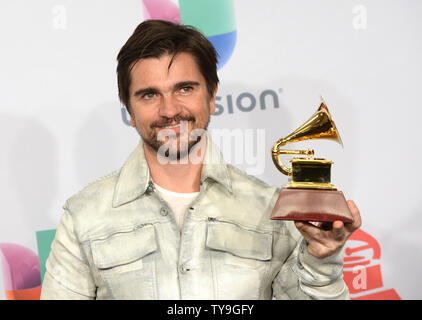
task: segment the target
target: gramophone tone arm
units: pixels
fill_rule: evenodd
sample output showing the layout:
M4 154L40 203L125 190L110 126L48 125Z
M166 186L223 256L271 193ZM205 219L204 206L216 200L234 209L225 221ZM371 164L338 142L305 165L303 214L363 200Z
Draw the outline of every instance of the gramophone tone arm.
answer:
M314 154L314 150L313 149L301 150L295 150L281 149L279 148L285 144L285 142L281 139L275 143L271 151L274 164L277 168L279 171L288 176L292 176L292 168L286 167L282 162L279 157L280 154L299 154L306 155L311 158Z
M301 150L294 150L280 149L279 151L278 149L278 154L297 154L306 155L310 158L312 158L314 154L314 150L313 149Z

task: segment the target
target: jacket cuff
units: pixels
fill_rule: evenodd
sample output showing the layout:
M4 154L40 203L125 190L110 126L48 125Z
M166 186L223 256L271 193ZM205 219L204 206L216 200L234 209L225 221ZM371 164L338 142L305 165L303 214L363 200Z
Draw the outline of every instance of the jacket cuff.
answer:
M319 287L328 285L343 277L342 276L343 272L343 267L344 247L336 253L328 257L322 259L312 256L307 249L307 240L302 239L299 249L298 259L296 264L293 268L294 272L298 275L302 283L306 285Z

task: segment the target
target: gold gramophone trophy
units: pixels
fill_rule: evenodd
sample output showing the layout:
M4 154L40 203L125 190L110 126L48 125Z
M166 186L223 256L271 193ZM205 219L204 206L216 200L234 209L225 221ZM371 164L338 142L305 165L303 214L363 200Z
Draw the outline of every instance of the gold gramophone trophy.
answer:
M337 190L335 186L331 184L331 169L332 161L320 158L314 158L314 149L300 150L286 150L280 148L288 143L314 139L328 139L333 140L343 145L339 134L325 103L322 99L321 103L318 109L309 120L292 133L286 137L278 140L273 146L271 151L273 161L278 170L289 177L289 184L283 187L271 215L271 219L277 219L301 221L330 222L338 220L345 222L352 222L353 219L345 198L342 192ZM296 157L290 160L291 167L285 166L279 158L279 154L296 154L305 155L308 157Z

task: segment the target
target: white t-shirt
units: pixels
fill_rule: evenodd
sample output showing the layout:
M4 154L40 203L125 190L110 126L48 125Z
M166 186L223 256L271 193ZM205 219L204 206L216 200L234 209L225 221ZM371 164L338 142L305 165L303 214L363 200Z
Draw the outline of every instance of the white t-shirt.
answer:
M181 193L170 191L161 187L155 183L153 183L156 191L158 192L161 197L169 206L172 210L175 215L175 219L180 231L183 224L184 215L187 209L190 204L199 194L199 192L187 193Z

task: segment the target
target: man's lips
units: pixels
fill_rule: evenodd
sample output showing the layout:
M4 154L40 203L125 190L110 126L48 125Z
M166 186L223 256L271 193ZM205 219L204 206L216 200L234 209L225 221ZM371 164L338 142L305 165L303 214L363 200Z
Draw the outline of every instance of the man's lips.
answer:
M179 124L170 125L161 127L162 128L168 128L166 129L176 128L181 126L181 123L177 123Z
M187 119L189 120L184 120L177 122L168 123L164 124L159 124L152 126L155 127L156 127L160 129L166 129L179 128L184 125L188 126L189 122L194 121L191 119Z

